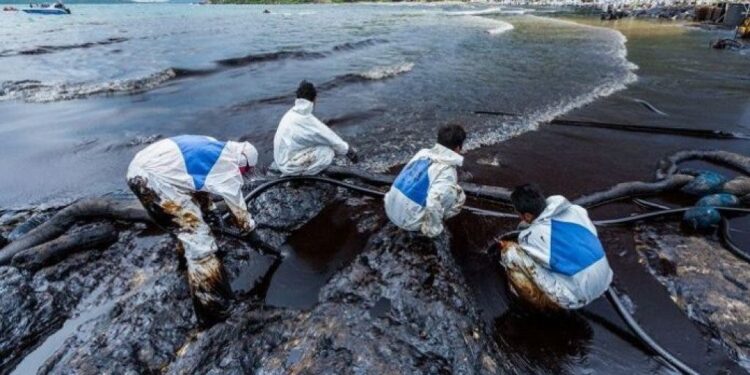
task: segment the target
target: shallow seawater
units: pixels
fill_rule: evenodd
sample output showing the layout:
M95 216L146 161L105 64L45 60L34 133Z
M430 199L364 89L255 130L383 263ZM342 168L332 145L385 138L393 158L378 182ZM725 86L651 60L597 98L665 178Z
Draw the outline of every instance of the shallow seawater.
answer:
M383 168L406 160L416 149L433 141L435 127L450 121L462 121L470 131L470 146L494 143L533 128L541 121L624 87L635 78L626 56L625 39L616 31L555 21L514 12L473 15L472 7L452 5L427 6L329 5L269 6L271 14L264 14L262 6L197 6L185 4L76 5L69 17L33 17L22 14L1 14L0 31L5 36L0 59L0 146L3 150L0 172L15 178L0 180L0 206L21 205L69 197L104 193L125 187L123 177L130 158L148 141L183 133L205 134L228 139L244 137L254 142L261 152L261 163L270 164L271 141L278 120L291 105L297 82L306 78L320 87L316 112L362 152L366 167ZM476 110L516 112L522 116L511 120L490 116L474 116Z

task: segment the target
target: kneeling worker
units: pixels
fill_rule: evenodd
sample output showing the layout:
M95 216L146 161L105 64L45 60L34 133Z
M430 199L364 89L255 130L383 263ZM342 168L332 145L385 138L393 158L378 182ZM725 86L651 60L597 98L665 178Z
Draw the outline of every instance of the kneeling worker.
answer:
M502 241L502 262L507 271L512 290L524 300L541 309L576 309L585 306L603 294L611 283L613 274L594 226L584 208L571 203L565 198L559 195L546 198L536 185L528 184L516 188L511 195L512 203L522 219L522 225L529 225L518 235L518 243Z
M317 94L314 84L302 80L296 92L296 100L294 105L281 119L274 138L274 160L277 168L286 176L309 175L316 175L331 165L335 156L346 156L355 164L358 160L356 152L334 132L312 114Z
M191 135L181 135L156 142L139 152L130 164L127 175L129 186L155 221L176 236L179 241L177 250L181 263L183 255L187 260L187 275L196 316L202 326L209 326L225 317L233 296L226 277L223 265L215 253L218 249L210 228L203 219L203 212L209 210L212 205L207 193L214 194L222 197L236 220L236 224L245 236L252 237L255 223L247 209L242 193L243 175L249 173L256 166L258 155L256 149L248 142L221 142L211 137Z
M443 233L443 220L458 215L466 199L463 189L458 185L457 168L463 164L463 157L459 155L466 137L464 129L459 125L448 125L441 128L438 133L438 142L433 148L420 150L403 169L399 174L385 197L385 210L388 217L396 226L409 231L419 231L429 237L435 237Z

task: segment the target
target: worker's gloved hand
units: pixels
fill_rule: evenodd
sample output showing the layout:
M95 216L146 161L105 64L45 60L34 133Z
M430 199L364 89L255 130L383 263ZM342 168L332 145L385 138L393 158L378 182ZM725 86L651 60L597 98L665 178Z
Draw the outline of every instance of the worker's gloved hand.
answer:
M352 163L357 164L359 160L359 157L356 151L353 147L350 147L348 152L346 155L346 156Z

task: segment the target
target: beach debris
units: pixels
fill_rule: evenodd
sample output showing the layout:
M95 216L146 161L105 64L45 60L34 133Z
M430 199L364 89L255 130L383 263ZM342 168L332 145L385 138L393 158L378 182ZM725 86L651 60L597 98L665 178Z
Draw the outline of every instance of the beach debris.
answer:
M699 174L681 188L681 191L686 194L696 196L701 196L718 193L722 191L723 186L727 181L726 177L720 173L712 171L700 171Z
M742 38L750 38L750 16L747 16L737 30L737 37Z
M719 39L711 44L711 47L715 49L741 49L743 48L742 44L738 41L733 39Z
M682 228L688 232L709 233L715 231L719 226L721 219L721 215L714 207L693 207L685 212L682 219Z
M70 255L74 252L95 248L102 248L116 241L118 232L112 224L108 223L89 225L67 234L63 235L53 240L19 252L12 259L12 266L34 271Z

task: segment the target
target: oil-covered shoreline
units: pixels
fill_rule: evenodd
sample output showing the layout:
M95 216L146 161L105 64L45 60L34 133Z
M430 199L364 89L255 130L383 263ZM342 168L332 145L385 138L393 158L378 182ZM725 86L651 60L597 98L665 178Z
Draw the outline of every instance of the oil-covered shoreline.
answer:
M521 310L509 299L501 269L483 253L496 235L516 226L512 220L483 219L466 213L449 222L449 235L432 242L400 232L387 224L380 201L321 186L293 185L266 194L250 208L264 226L263 238L284 249L288 256L269 281L262 277L274 262L238 240L222 239L223 256L240 297L228 321L202 333L196 330L185 281L180 274L170 238L143 225L118 227L118 241L106 249L80 252L51 267L32 273L11 267L0 267L4 294L2 327L3 338L1 373L8 373L18 364L17 373L96 373L106 370L123 372L336 373L356 372L447 373L671 373L671 369L641 347L604 301L598 301L581 314L552 320ZM680 148L721 149L747 154L747 141L703 139L612 130L542 125L539 130L469 152L465 166L477 183L508 187L535 180L548 192L575 197L624 181L652 179L656 161ZM695 52L684 45L664 51L652 51L639 29L647 25L632 25L627 35L629 59L639 66L639 79L625 90L564 115L568 118L666 126L711 127L734 131L748 131L748 102L739 94L747 85L727 77L722 95L710 97L711 71L695 72L695 66L667 73L663 65L639 61L639 54L664 53L664 61ZM722 335L721 322L705 323L682 310L689 304L674 304L672 298L697 299L701 294L681 294L679 286L696 282L689 276L656 273L647 260L654 253L672 257L671 250L643 240L651 233L640 228L604 229L602 236L616 275L616 285L625 292L639 321L659 342L702 373L743 373L732 354L711 338ZM620 216L638 210L634 205L624 203L592 210L594 218ZM748 282L741 273L714 292L729 295ZM710 251L723 251L714 239L694 238ZM688 90L660 83L688 80L698 82ZM699 97L709 109L683 105L686 98ZM633 99L644 100L670 116L660 116ZM713 285L709 280L693 290L711 294ZM682 203L679 196L666 196L664 203ZM738 233L737 241L747 249L748 237ZM747 326L732 326L741 336Z

